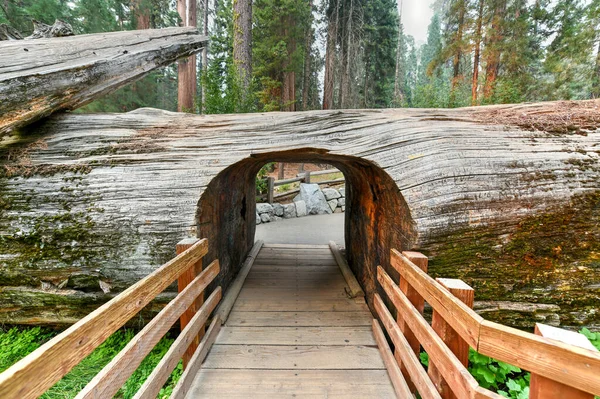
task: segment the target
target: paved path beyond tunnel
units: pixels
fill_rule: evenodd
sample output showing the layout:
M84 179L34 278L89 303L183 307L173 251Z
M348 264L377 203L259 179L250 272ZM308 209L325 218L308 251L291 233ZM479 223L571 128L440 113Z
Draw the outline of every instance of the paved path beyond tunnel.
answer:
M344 246L344 213L321 215L312 215L304 217L291 219L285 219L275 222L267 223L256 226L256 240L261 240L267 243L306 244L326 244L331 240L335 241L339 246Z
M371 323L373 318L362 298L349 299L346 293L347 285L328 247L323 245L296 247L289 245L265 244L250 271L226 323L222 328L188 394L188 398L373 398L383 399L396 396L372 333Z

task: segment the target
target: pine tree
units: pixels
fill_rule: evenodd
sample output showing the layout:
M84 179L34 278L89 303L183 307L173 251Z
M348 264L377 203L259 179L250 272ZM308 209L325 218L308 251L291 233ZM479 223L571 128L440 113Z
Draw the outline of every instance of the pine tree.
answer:
M302 76L305 46L306 31L310 28L311 9L308 2L304 0L255 0L254 19L255 33L253 37L253 45L254 71L256 79L260 87L258 95L260 102L266 111L279 110L295 110L296 88L300 83L295 76Z
M364 84L362 88L365 107L372 108L381 108L393 106L396 63L396 55L398 39L398 21L397 4L395 0L372 0L367 3L364 12ZM403 63L399 66L403 67Z
M550 75L552 80L548 87L547 99L576 99L587 98L591 83L589 78L591 65L589 52L590 46L589 37L586 33L584 16L585 10L580 0L562 0L555 5L550 14L550 27L554 33L554 38L548 47L544 67L546 71Z

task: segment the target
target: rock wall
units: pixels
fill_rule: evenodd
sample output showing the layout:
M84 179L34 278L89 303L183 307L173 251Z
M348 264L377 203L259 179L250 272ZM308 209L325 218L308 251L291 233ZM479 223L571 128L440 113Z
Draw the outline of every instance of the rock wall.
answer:
M300 194L296 197L292 203L285 204L275 203L271 204L267 203L260 203L256 204L256 224L275 222L280 220L319 214L341 213L345 211L345 186L339 189L329 188L320 189L319 185L315 184L307 185L312 187L308 191L305 183L300 183ZM307 204L313 204L315 205L307 208Z

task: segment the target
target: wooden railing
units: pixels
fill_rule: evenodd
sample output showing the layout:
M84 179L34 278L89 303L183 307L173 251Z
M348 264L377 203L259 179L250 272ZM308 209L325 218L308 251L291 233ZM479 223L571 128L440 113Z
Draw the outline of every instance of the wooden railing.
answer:
M592 398L600 393L600 354L583 335L540 324L536 325L536 335L485 320L472 310L474 293L473 289L460 280L448 279L433 279L427 275L427 258L420 253L391 251L391 265L400 275L400 285L396 283L380 265L376 277L397 313L396 320L379 295L375 293L374 308L395 349L393 355L378 320L373 321L374 334L398 397L411 398L416 391L423 398L501 398L502 396L481 387L467 369L469 346L484 355L531 372L530 398ZM422 316L425 301L433 308L431 326ZM429 356L429 365L426 371L420 363L419 354L421 346Z
M296 178L292 178L280 180L277 180L273 177L266 177L267 185L267 193L259 196L260 200L265 200L269 203L273 203L275 199L276 199L300 192L300 189L294 189L284 192L276 194L274 193L275 187L298 182L307 183L311 183L311 176L325 175L327 174L340 173L339 169L332 169L330 170L326 170L313 172L307 171L298 174ZM313 183L320 185L342 183L346 180L343 178L337 179L315 182Z
M216 260L202 270L202 258L208 251L208 241L204 240L186 240L178 244L176 257L105 304L15 364L0 375L0 399L17 399L36 398L49 389L110 336L140 311L177 279L180 293L154 317L77 396L77 398L112 398L158 342L169 330L177 320L181 320L181 332L135 397L140 398L155 398L182 357L185 369L173 391L172 398L183 398L209 349L215 340L221 324L217 316L213 319L205 335L201 337L205 324L221 298L221 288L217 287L206 300L202 302L202 295L207 286L219 274L219 264Z

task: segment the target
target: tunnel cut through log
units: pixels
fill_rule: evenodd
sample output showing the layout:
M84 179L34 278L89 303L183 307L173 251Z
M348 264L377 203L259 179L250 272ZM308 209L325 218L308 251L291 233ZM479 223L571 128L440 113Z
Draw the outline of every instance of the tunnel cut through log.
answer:
M325 149L305 148L296 150L255 154L230 166L217 175L209 184L199 200L196 217L198 237L205 237L216 245L211 246L207 259L219 259L221 263L220 283L226 286L236 275L245 255L253 245L256 219L255 182L256 175L262 166L269 162L326 163L337 167L346 177L345 243L347 256L350 266L361 284L370 302L376 288L376 265L388 265L390 248L409 249L416 241L416 230L408 206L393 179L382 169L372 162L356 157L330 154Z

